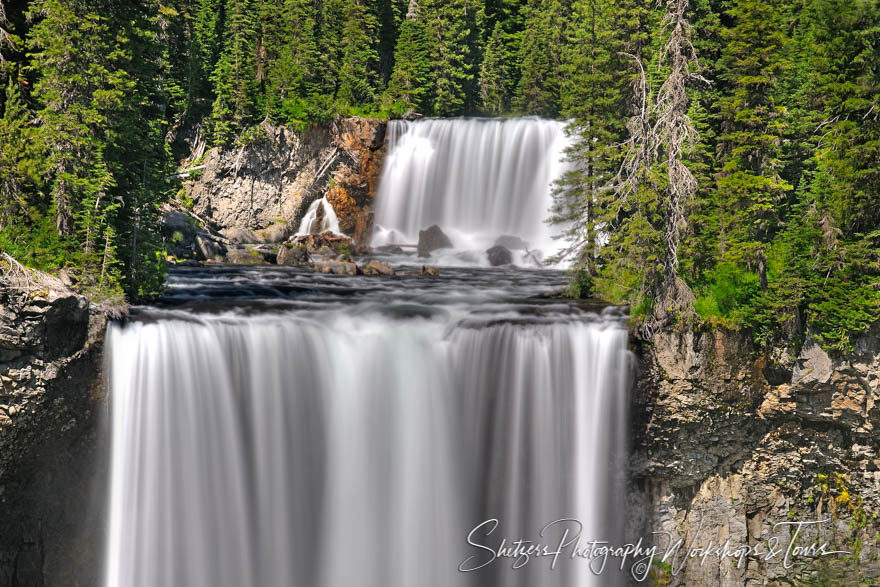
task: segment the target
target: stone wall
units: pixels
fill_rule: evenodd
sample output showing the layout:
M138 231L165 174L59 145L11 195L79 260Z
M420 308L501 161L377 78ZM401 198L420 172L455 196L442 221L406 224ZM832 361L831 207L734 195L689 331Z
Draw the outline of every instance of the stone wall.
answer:
M656 572L672 585L871 584L880 576L880 438L875 429L880 423L880 327L857 339L851 354L831 358L810 337L784 370L755 350L745 333L719 331L663 332L650 344L639 343L640 371L634 399L631 512L631 536L649 536L656 531L655 543L661 548L682 538L685 546L721 545L728 540L732 550L743 544L766 551L775 536L777 546L788 548L797 529L796 546L828 543L827 550L845 550L852 554L788 557L793 568L785 568L782 556L745 558L740 566L732 558L682 559L656 565ZM828 519L826 523L797 527L793 523Z
M46 585L99 585L101 542L104 528L99 496L103 479L104 456L97 447L97 429L103 407L102 346L105 322L104 313L91 309L88 301L65 287L60 281L47 275L21 268L8 259L0 260L0 586L35 587Z
M294 233L309 205L326 194L339 217L340 229L362 243L369 239L372 228L372 201L381 169L386 125L386 121L354 117L337 119L331 123L313 125L305 131L265 124L259 128L260 138L245 146L210 149L205 156L203 169L199 178L185 182L184 187L196 215L232 241L278 241Z

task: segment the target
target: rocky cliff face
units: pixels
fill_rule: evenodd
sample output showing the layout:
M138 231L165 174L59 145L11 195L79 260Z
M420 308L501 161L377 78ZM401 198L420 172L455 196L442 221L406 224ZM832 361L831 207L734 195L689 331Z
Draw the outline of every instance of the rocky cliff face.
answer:
M210 150L205 156L203 174L197 179L184 182L194 213L232 241L278 241L295 233L309 204L326 194L339 219L340 229L361 244L369 239L372 227L371 204L381 168L386 122L358 117L341 119L327 124L315 124L304 132L266 124L260 127L260 138L245 146Z
M93 497L103 456L97 449L96 435L103 394L101 374L104 314L90 309L88 301L48 275L22 268L5 255L0 261L0 586L96 585L100 574L99 554L103 525Z
M858 339L848 356L831 357L809 338L796 358L783 369L755 351L743 333L715 332L660 333L651 344L638 345L640 370L634 401L634 446L632 464L631 535L653 537L660 550L683 539L678 557L655 566L657 576L673 585L862 584L880 582L880 436L877 432L880 420L880 326ZM721 547L727 540L732 556L688 557L687 548ZM825 551L849 551L827 556L799 549L826 544ZM752 548L752 556L741 556L745 546ZM796 522L825 522L799 526Z

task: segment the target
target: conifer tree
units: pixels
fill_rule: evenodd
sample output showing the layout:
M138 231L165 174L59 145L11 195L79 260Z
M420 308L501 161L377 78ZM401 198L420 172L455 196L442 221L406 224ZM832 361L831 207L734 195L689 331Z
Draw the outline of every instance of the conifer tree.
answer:
M351 105L372 104L375 98L375 90L377 83L378 54L374 46L374 40L377 30L377 21L375 16L368 8L363 0L348 0L342 30L342 57L339 69L339 84L336 97L345 104Z
M567 227L564 255L571 258L575 272L583 275L574 283L581 284L598 273L597 257L601 227L599 212L610 204L604 200L609 191L605 189L619 165L619 151L616 147L622 140L624 128L621 113L626 107L626 88L618 72L629 65L619 56L624 47L617 35L614 8L609 0L578 0L573 4L572 22L562 58L563 64L559 72L565 81L562 87L562 115L573 119L566 130L572 140L566 154L569 169L556 185L552 221Z
M520 77L520 68L519 59L522 43L522 31L523 27L522 4L516 1L487 2L485 24L488 29L488 38L485 43L479 81L481 110L489 114L500 115L511 111Z
M778 104L775 87L780 75L789 67L788 40L786 36L783 3L779 0L736 0L727 13L734 25L723 33L726 44L719 65L719 77L725 84L726 92L720 101L722 135L719 140L723 164L717 186L717 195L721 220L719 245L722 258L744 268L757 275L761 289L766 289L766 247L779 228L779 211L793 187L780 176L782 138L786 131L786 110Z
M266 86L266 97L267 111L271 114L277 114L283 110L290 116L300 103L315 90L315 80L317 76L317 46L315 37L316 17L313 4L307 0L283 0L281 6L269 10L264 8L263 26L266 31L268 21L277 24L270 29L274 34L264 34L264 45L268 60Z
M475 54L477 49L474 44L479 37L476 27L478 6L471 0L426 0L423 6L426 22L428 41L431 48L434 89L432 113L443 117L465 113L473 90L472 86L475 79Z
M43 174L42 161L36 130L31 122L33 117L23 101L19 88L20 80L10 77L6 87L3 116L0 120L0 177L0 232L18 222L29 220L33 212L34 205L40 203L34 200Z
M215 97L212 109L211 119L212 137L219 142L228 141L254 120L257 109L256 50L255 41L256 31L254 15L255 8L253 0L227 0L226 9L226 18L223 35L223 50L212 75Z
M521 64L521 75L518 87L518 107L525 113L553 117L557 116L561 109L561 68L563 61L562 53L567 43L572 9L570 0L528 0L524 10L524 27L520 54Z
M105 236L102 230L116 206L108 194L114 180L105 163L106 131L109 113L119 105L131 82L127 76L114 71L109 57L114 55L113 36L105 15L88 9L73 0L40 0L31 5L29 15L36 23L30 31L29 41L31 70L40 76L34 88L34 96L42 106L37 116L42 120L41 141L47 152L47 160L52 177L51 189L57 228L60 235L68 237L77 232L85 254L93 254Z
M419 112L428 112L430 107L431 64L428 41L425 27L417 0L411 0L405 20L400 27L400 34L397 42L394 61L394 68L384 99L387 105L392 106L401 112L412 110Z

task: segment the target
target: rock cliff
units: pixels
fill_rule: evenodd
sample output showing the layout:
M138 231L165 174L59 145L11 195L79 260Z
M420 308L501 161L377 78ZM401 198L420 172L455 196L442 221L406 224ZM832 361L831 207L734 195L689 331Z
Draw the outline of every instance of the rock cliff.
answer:
M247 145L223 149L215 148L205 153L204 166L199 177L185 182L184 187L195 214L232 241L278 241L295 233L308 205L325 194L339 217L340 229L361 244L370 238L372 226L372 201L381 168L386 126L386 121L354 117L338 119L330 123L314 125L303 131L265 124L259 128L258 137Z
M651 344L638 344L639 372L634 399L631 516L632 536L652 536L661 550L683 538L678 558L656 566L656 574L671 585L872 584L880 578L880 438L876 430L880 422L880 330L878 326L855 341L853 351L841 357L828 356L810 337L785 370L754 349L743 333L718 331L660 332ZM744 546L753 547L753 556L707 557L687 557L686 547L722 546L728 539L731 551ZM824 556L794 550L827 543L830 550L849 552ZM784 549L775 556L768 556L772 546ZM800 526L797 522L824 522Z
M97 585L100 571L98 556L103 525L94 520L101 515L99 507L91 507L103 456L97 448L96 435L103 394L101 373L103 329L106 321L103 312L91 310L88 301L51 276L23 268L6 255L0 256L0 513L0 586Z

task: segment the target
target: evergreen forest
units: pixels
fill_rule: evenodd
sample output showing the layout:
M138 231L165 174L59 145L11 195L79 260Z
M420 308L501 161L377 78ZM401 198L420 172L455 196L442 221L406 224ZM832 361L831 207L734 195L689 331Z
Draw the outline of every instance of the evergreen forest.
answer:
M301 129L342 116L393 118L413 112L427 116L539 116L568 121L568 172L556 184L553 220L566 230L563 255L573 266L569 293L631 304L634 322L644 337L681 323L748 329L761 346L814 335L827 350L847 351L855 335L880 320L880 0L292 0L0 0L0 248L25 264L45 270L76 267L84 289L109 299L144 300L162 288L166 260L158 227L161 205L176 194L175 169L188 154L185 138L197 136L211 146L244 145L256 139L265 121Z

